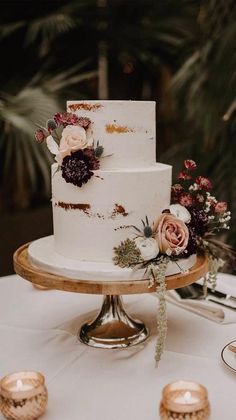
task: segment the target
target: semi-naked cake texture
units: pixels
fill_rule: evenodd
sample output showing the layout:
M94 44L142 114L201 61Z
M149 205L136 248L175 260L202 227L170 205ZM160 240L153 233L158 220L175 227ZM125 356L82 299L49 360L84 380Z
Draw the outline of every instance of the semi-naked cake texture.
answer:
M101 160L101 169L96 171L95 176L80 188L71 184L67 184L61 175L60 171L56 172L56 164L52 170L52 197L54 228L55 246L56 251L64 256L78 260L112 262L113 249L119 242L127 237L127 229L119 228L125 225L131 225L140 226L141 219L147 215L150 221L154 221L164 208L168 207L170 202L171 176L171 166L155 163L155 102L123 101L91 101L87 102L75 101L68 101L67 110L72 111L80 117L89 117L92 122L93 139L95 143L99 141L104 148L104 156L109 155Z
M170 203L171 179L172 167L167 165L156 163L155 102L151 101L67 101L67 111L75 114L79 117L88 117L91 121L92 137L95 145L99 142L104 148L104 156L100 160L100 169L95 171L93 177L85 184L81 188L65 181L56 163L52 165L52 202L54 233L53 237L44 238L44 245L40 240L33 243L29 250L31 260L36 264L52 272L74 278L79 278L95 280L113 279L128 280L132 278L142 278L145 270L139 270L139 274L128 268L123 269L113 264L112 259L114 255L113 248L135 231L130 227L128 231L126 226L134 226L141 227L141 220L147 216L151 224ZM187 269L195 263L195 255L188 259L184 259L181 263L182 269ZM180 270L175 263L170 263L166 274L174 274Z

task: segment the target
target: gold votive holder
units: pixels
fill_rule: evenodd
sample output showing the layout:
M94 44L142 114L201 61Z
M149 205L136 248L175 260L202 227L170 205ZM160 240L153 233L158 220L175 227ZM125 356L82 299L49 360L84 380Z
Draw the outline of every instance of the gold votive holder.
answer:
M208 394L207 389L203 386L197 383L189 381L185 381L181 380L181 381L174 382L165 386L162 392L162 399L160 405L160 419L163 420L205 420L209 419L210 415L210 407L208 399Z
M47 389L45 385L45 378L41 373L28 371L23 371L10 374L6 376L1 380L0 384L1 406L1 410L6 419L17 420L31 420L36 419L42 415L46 408L48 397Z

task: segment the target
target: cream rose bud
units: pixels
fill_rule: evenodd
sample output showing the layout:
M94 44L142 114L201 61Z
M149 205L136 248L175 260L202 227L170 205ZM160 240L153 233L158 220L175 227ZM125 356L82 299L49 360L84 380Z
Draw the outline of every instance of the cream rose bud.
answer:
M189 236L189 232L187 227L183 221L177 218L173 215L169 213L163 213L157 220L154 224L153 229L157 243L161 252L168 255L178 255L182 253L186 248L188 244Z
M189 223L191 220L191 215L189 211L188 211L186 207L185 207L180 204L173 204L169 206L170 213L176 217L181 220L185 223Z
M85 149L88 145L88 141L86 131L84 128L78 125L68 125L67 127L63 129L62 134L62 135L59 147L59 154L58 158L62 161L64 157L71 154L71 153L81 149Z
M159 248L157 242L154 238L149 238L139 237L135 239L135 243L138 249L140 250L142 259L145 261L155 258L158 254L159 252Z

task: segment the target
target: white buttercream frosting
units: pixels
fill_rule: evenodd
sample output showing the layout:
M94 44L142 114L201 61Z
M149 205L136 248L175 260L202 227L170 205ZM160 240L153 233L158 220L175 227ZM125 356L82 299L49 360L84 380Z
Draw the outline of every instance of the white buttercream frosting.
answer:
M49 236L35 241L30 244L28 251L31 263L45 271L67 277L76 281L82 280L101 281L122 281L139 280L145 278L145 269L133 270L130 268L121 268L109 262L80 261L64 257L55 251L54 240L54 236ZM167 269L167 276L176 274L181 271L186 271L194 265L196 261L196 256L194 255L186 259L178 260L177 265L174 261L169 263Z
M104 155L108 155L112 154L112 158L102 158L102 169L126 168L150 166L155 163L156 157L155 149L156 145L156 138L155 129L156 125L155 118L155 101L110 101L67 101L67 111L76 113L80 117L88 117L92 122L92 133L95 144L98 142L104 147Z
M86 280L126 280L143 278L145 270L139 270L135 272L131 269L123 269L114 265L112 261L114 246L119 245L121 241L129 237L135 238L135 229L125 227L134 225L141 229L141 220L147 216L151 226L164 209L168 208L170 203L171 177L171 166L155 163L155 147L156 143L155 128L155 102L149 101L67 101L67 111L75 113L80 117L88 117L91 121L90 134L95 146L98 142L104 149L104 156L100 160L100 169L94 172L94 176L80 188L66 182L56 164L52 165L52 198L54 233L53 237L44 238L31 244L29 248L29 255L32 262L43 269L53 273L76 279L80 278ZM150 238L146 242L139 240L138 245L144 259L153 258L158 251L154 239ZM189 268L195 263L195 256L190 257L192 258L177 262L184 271ZM175 263L170 263L167 270L167 276L181 271ZM73 132L64 146L67 152L67 146L74 147L74 134L79 134ZM79 141L84 146L87 140L81 130Z
M170 199L171 173L171 167L163 164L158 163L150 167L113 170L97 170L92 178L80 188L64 181L59 170L54 174L56 166L53 164L52 189L52 198L55 244L55 248L58 253L69 258L91 261L112 261L114 247L135 232L132 228L126 229L121 227L129 225L141 226L141 219L147 215L151 224L159 216L164 208L168 207Z

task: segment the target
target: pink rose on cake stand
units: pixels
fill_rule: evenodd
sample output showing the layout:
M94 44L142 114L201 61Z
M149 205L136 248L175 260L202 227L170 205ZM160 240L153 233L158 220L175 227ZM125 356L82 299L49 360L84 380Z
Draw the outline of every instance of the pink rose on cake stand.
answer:
M157 220L154 224L153 229L155 234L155 238L158 244L160 251L161 252L168 255L178 255L182 253L186 248L188 244L189 236L189 231L185 223L181 220L169 213L163 213Z

